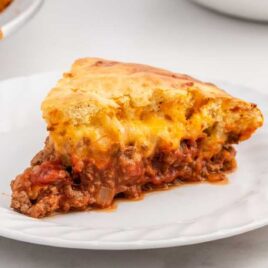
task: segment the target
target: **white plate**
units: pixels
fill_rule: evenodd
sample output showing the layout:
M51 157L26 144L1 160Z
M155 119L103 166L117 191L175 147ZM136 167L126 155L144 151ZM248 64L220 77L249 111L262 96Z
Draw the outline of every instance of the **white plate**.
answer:
M41 101L59 77L59 73L50 73L21 78L14 78L0 83L0 146L1 150L0 159L0 235L15 239L33 243L64 247L94 249L137 249L166 247L198 243L230 236L258 228L268 223L268 153L267 125L260 129L252 139L239 145L238 154L239 169L230 176L230 183L226 185L220 185L202 184L179 187L166 191L147 194L143 201L133 202L120 202L116 211L112 212L85 212L54 216L39 220L20 215L9 208L10 196L9 184L11 179L26 168L34 154L43 147L43 142L46 136L45 126L39 109ZM266 95L248 89L242 86L236 86L226 83L217 83L232 94L257 103L266 115L268 99Z
M246 19L256 20L261 21L268 21L268 1L266 0L191 0L206 7L214 10L220 12L231 15L236 17L240 17Z
M0 13L0 39L6 37L17 30L18 29L23 25L37 12L41 5L43 1L44 0L13 0L13 1L4 11Z

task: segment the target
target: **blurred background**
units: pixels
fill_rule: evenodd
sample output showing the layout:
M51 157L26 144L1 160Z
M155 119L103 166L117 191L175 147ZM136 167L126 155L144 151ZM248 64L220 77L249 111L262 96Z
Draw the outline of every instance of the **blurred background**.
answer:
M32 20L15 33L0 42L0 79L11 77L55 70L67 70L74 59L86 56L93 56L119 60L146 63L193 75L203 79L220 79L261 89L267 87L268 79L268 25L264 23L234 19L206 9L186 0L138 0L134 1L114 0L74 0L46 0L40 10Z
M62 71L67 70L76 58L88 56L149 64L192 75L205 80L225 80L235 84L241 84L264 92L268 90L268 24L264 22L239 19L212 11L186 0L137 0L133 1L115 0L45 0L43 6L31 20L16 32L0 41L0 80L8 78L58 70ZM0 267L108 267L178 267L268 267L268 227L236 237L194 246L160 250L110 252L58 249L27 244L6 239L0 237Z

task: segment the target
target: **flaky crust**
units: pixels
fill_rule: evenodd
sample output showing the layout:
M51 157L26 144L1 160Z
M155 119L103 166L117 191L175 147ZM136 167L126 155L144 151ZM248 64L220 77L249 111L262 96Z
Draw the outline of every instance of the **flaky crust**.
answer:
M69 73L65 73L63 77L51 91L43 103L42 107L45 117L49 109L57 107L64 109L69 107L74 103L79 103L83 98L83 103L88 103L88 107L92 106L92 101L95 99L99 106L103 106L110 105L116 107L119 105L113 100L128 95L136 106L144 106L150 104L152 96L156 90L164 91L168 92L171 96L179 94L186 95L192 88L204 98L217 99L221 98L228 99L236 99L223 90L211 83L202 82L187 75L176 73L146 65L130 63L125 63L106 60L98 58L83 58L75 61ZM240 105L247 106L250 104L244 101L240 101Z
M52 139L55 143L55 148L65 154L67 151L76 150L77 146L81 140L91 144L91 150L107 151L111 149L113 143L123 145L133 141L141 146L145 144L152 152L160 140L169 144L184 138L196 139L203 135L203 131L208 128L212 128L215 123L221 122L217 129L217 139L223 141L231 133L238 136L237 141L247 139L263 122L262 114L255 105L233 97L212 84L199 81L189 76L175 73L145 65L112 61L96 58L85 58L75 61L69 73L65 73L63 77L50 92L42 105L43 115L48 124ZM174 143L174 148L179 144Z
M88 97L87 100L90 106L93 98L101 105L111 105L116 107L117 103L112 100L124 96L130 96L131 100L138 106L144 106L150 104L152 96L156 89L163 91L167 91L171 94L188 94L189 88L193 88L205 97L214 98L232 98L229 94L210 83L205 83L195 79L187 75L175 73L162 69L146 65L130 63L125 63L106 60L98 58L84 58L76 60L69 72L64 74L63 78L59 81L56 87L49 94L43 104L43 111L50 107L59 105L64 106L68 106L74 102L79 102L82 96Z

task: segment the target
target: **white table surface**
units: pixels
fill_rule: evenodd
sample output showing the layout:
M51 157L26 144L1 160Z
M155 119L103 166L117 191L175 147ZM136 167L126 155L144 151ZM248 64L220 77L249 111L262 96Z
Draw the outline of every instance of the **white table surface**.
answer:
M56 0L46 0L40 12L20 31L0 43L0 79L53 70L67 70L74 59L85 56L94 56L127 61L146 63L190 74L198 77L225 80L268 92L268 24L263 24L237 20L214 13L182 0L137 0L133 1L117 0ZM14 241L0 237L0 267L67 267L155 267L200 267L231 268L268 267L268 226L261 229L235 237L198 245L157 250L111 252L113 251L92 251L63 249L40 246Z

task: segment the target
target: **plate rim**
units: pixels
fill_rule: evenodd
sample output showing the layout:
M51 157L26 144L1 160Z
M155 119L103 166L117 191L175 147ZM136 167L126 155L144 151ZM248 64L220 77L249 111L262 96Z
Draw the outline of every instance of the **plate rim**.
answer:
M228 228L208 234L197 236L188 237L186 240L180 238L170 239L154 240L146 241L146 244L142 239L138 242L109 242L101 241L101 243L97 243L96 241L73 241L69 240L59 239L52 241L52 239L45 239L35 235L25 234L21 232L17 231L11 231L7 229L0 228L0 236L14 240L33 244L61 248L85 249L92 250L133 250L154 249L176 247L198 244L204 243L208 242L232 237L252 231L268 225L268 218L261 220L252 222L241 227Z
M24 6L23 0L13 0L7 8L0 15L0 19L1 23L0 28L0 40L5 38L10 35L16 31L21 27L36 14L41 7L44 1L45 0L28 0L28 5ZM17 11L20 10L20 12Z

